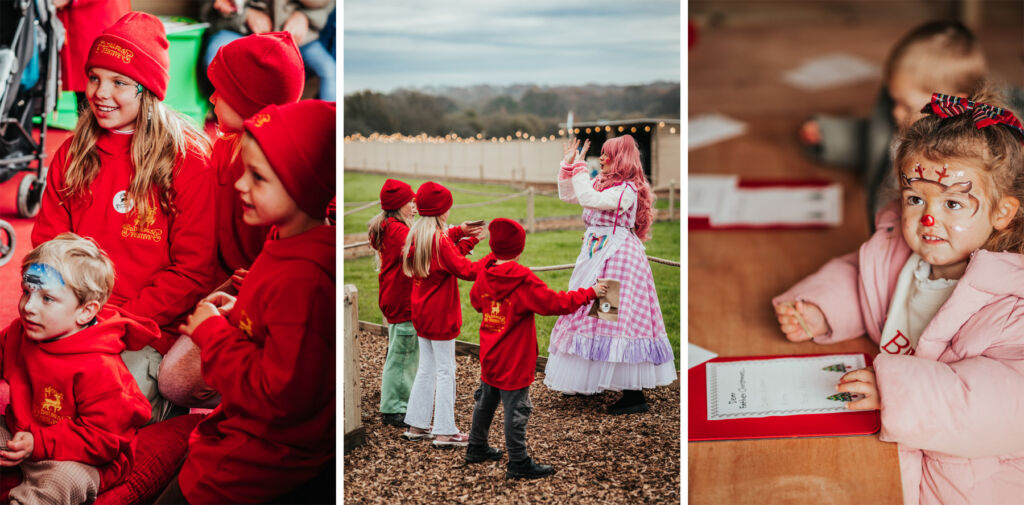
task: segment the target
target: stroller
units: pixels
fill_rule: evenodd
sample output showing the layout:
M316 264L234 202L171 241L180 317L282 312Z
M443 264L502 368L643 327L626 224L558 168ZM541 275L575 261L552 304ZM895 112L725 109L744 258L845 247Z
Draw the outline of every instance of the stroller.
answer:
M34 171L21 180L17 193L17 211L21 217L33 217L38 212L46 176L46 169L43 162L48 114L55 108L60 82L58 58L58 51L64 40L64 31L49 0L0 0L0 183L7 181L22 171ZM0 265L9 260L14 250L14 233L9 224L0 220ZM33 123L37 117L40 124L39 142L32 137Z

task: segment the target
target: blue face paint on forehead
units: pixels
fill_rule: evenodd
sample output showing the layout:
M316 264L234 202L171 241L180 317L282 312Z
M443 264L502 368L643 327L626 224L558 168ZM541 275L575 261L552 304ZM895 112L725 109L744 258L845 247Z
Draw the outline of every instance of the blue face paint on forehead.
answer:
M34 289L53 289L65 286L65 283L60 273L54 268L47 264L41 263L33 263L27 268L23 276L23 282Z

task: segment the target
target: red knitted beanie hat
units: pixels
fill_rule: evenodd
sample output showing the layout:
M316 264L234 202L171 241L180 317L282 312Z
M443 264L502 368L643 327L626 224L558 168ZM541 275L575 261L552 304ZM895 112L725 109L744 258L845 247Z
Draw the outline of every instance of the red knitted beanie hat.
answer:
M505 218L496 218L489 223L488 228L490 237L489 242L490 248L496 258L504 260L512 259L521 254L525 246L526 233L522 226L516 221Z
M336 103L317 100L304 100L291 104L268 106L244 122L244 128L256 141L288 193L305 213L318 219L322 219L330 202L335 195L336 167Z
M434 182L429 181L422 184L418 189L416 194L417 210L421 216L439 216L443 214L451 208L453 201L451 192L444 186Z
M286 32L270 32L250 35L233 41L220 48L207 69L207 75L219 95L243 118L248 118L270 104L281 105L298 101L302 93L305 80L304 65L298 48L291 35Z
M140 12L129 12L97 37L92 44L85 66L86 71L94 67L98 67L119 73L131 78L156 95L160 100L164 100L169 80L169 43L166 37L163 23L153 15Z
M386 210L397 210L413 199L415 195L410 185L402 181L387 178L380 192L381 209Z

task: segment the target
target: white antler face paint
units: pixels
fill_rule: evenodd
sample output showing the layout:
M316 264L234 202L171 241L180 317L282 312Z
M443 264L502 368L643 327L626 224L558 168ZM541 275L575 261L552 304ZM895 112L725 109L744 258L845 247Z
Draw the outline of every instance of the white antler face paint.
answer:
M49 265L44 263L33 263L27 268L23 276L23 282L28 288L33 290L46 289L57 289L66 285L61 275L56 269Z
M994 226L989 195L991 180L980 163L969 158L944 161L925 160L902 167L899 176L901 184L902 228L903 236L910 248L931 265L933 278L957 279L963 274L971 253L983 246L994 231Z

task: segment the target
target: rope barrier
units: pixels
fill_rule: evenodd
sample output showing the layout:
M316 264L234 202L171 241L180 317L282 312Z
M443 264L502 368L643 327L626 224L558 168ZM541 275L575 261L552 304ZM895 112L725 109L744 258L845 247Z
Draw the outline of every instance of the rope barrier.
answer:
M538 267L529 267L531 271L538 272L573 269L576 264L564 264L562 265L558 265ZM647 256L648 261L664 264L670 266L681 267L681 263L651 256Z
M368 245L371 243L368 241L364 241L362 242L358 242L350 244L343 245L343 249L347 249L359 247Z
M369 202L357 208L344 212L343 217L360 211L370 207L379 204L380 200L376 200L378 201Z
M529 191L523 191L523 192L512 194L505 197L489 201L469 204L462 204L454 205L450 208L455 209L478 207L500 202L508 200L526 195Z
M465 189L453 187L449 187L449 190L454 193L462 193L480 196L501 196L510 195L506 192L502 193L496 192L491 192L472 190Z

